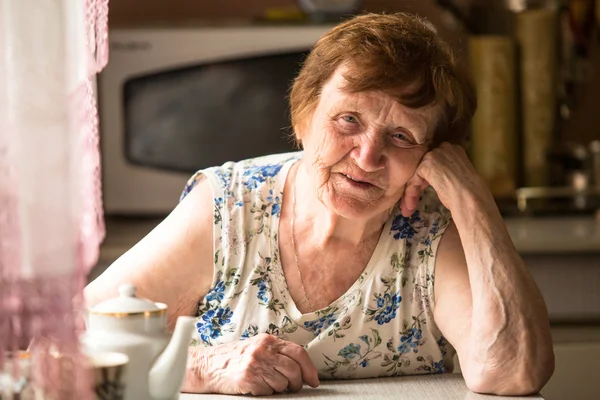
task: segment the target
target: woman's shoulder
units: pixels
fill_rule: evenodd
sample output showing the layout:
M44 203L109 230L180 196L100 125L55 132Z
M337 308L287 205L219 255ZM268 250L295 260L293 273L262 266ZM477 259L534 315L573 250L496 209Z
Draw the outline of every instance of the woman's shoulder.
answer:
M223 189L227 192L226 197L243 197L257 195L266 191L274 190L282 185L282 177L287 169L291 161L295 160L301 157L302 152L295 152L270 155L245 160L234 163L230 163L214 171L221 181Z
M234 162L229 162L217 167L207 169L216 174L221 179L224 186L229 187L233 184L241 182L247 186L252 186L263 181L268 178L273 178L277 176L287 162L301 157L302 152L285 153L268 155Z
M259 173L276 174L282 166L291 160L300 158L302 156L302 152L297 152L281 153L261 156L237 161L229 161L219 166L215 166L207 169L207 171L237 172L241 172L246 175Z
M303 153L301 150L296 152L292 152L273 154L247 159L240 161L236 163L227 163L236 168L240 168L246 170L251 169L255 169L258 167L266 167L281 166L285 165L288 161L297 159L301 157Z
M272 178L279 174L284 166L290 161L295 160L301 157L302 152L293 152L291 153L285 153L269 155L245 160L235 163L227 165L227 168L231 170L233 174L237 174L241 176L242 181L254 180L262 178Z
M228 193L231 194L241 185L249 190L256 189L263 183L268 180L274 180L286 164L290 161L298 159L302 157L302 152L291 152L263 156L237 161L228 161L221 165L207 168L196 172L188 181L182 194L181 199L185 197L203 176L208 176L213 185L218 187L217 193L222 193L226 198Z

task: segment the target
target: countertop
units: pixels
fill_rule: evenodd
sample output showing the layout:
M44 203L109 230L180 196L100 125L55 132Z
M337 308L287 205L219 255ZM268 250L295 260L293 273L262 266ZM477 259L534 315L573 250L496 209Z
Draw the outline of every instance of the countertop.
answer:
M469 390L460 374L443 374L437 375L412 376L342 381L322 381L318 388L306 387L298 393L283 393L263 398L276 400L283 399L318 399L325 398L329 400L347 400L351 398L362 399L376 399L381 400L390 399L415 400L429 399L458 400L471 400L500 399L504 400L519 399L544 399L539 395L520 397L503 397L475 394ZM234 399L247 398L257 399L253 396L204 395L194 394L181 394L179 400L221 399L228 398Z
M600 219L589 216L565 216L563 217L540 217L506 218L505 221L512 239L518 251L522 254L590 253L600 253ZM160 222L163 218L148 218L106 217L106 238L101 247L100 262L112 262L141 239Z
M566 216L562 217L538 217L506 218L505 222L511 237L518 251L522 254L590 253L600 253L600 218L595 218L591 216Z

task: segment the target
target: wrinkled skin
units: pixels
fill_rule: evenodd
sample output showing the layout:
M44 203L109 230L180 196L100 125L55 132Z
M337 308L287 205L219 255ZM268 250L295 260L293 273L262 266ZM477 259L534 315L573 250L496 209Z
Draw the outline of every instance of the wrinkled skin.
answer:
M448 143L442 143L439 147L426 153L420 163L415 173L408 183L405 193L401 200L402 214L407 217L411 215L417 207L420 195L429 184L434 188L442 204L451 211L459 209L461 205L460 199L467 194L481 200L493 204L494 200L484 181L476 172L462 147Z
M260 334L243 341L234 342L204 349L200 348L192 348L188 363L192 368L188 369L188 375L201 378L205 384L201 392L208 393L268 395L275 393L287 390L297 393L305 383L316 388L319 384L317 371L304 348L291 342L283 340L268 334Z
M379 225L402 196L406 185L413 175L422 157L428 150L437 119L437 108L432 106L416 110L404 106L384 92L370 92L350 93L344 90L344 69L340 68L324 87L320 100L309 125L298 127L305 151L303 162L310 165L310 181L319 201L326 206L329 212L346 219L367 221L371 219ZM367 183L363 185L354 185L348 177Z

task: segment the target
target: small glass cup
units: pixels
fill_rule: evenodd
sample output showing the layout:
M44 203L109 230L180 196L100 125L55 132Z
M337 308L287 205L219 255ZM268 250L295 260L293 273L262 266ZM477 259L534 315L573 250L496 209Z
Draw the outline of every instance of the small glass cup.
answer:
M31 386L31 354L26 351L19 351L15 352L4 352L4 361L0 367L0 399L12 399L29 400L35 398L33 389Z

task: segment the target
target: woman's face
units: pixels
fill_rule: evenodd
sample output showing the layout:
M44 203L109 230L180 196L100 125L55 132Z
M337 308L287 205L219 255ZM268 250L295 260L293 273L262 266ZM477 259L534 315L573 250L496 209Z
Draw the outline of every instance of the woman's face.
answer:
M312 167L313 180L317 185L317 195L320 201L332 211L345 218L370 218L391 209L403 194L406 184L414 174L421 159L428 150L437 118L437 109L432 106L415 110L402 105L384 92L372 92L350 93L342 90L345 83L342 69L338 68L330 80L324 85L319 102L300 137L305 151L305 158Z

